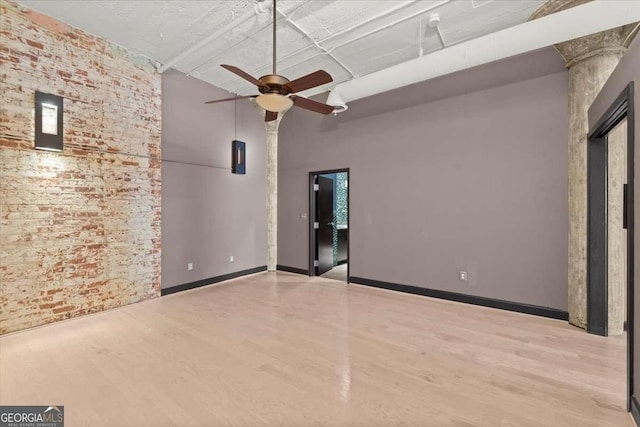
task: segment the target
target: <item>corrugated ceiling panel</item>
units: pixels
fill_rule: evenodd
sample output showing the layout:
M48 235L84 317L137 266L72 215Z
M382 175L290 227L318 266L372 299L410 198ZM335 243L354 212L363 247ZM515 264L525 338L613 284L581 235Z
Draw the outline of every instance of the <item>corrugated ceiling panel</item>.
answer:
M290 79L321 68L329 71L337 83L352 76L329 55L324 54L312 41L318 41L358 75L364 75L418 56L418 32L416 15L423 13L423 20L432 12L440 12L442 33L447 42L455 43L523 22L544 0L516 0L510 1L466 0L278 0L278 8L308 35L301 34L291 23L279 20L278 43L279 69ZM137 1L25 0L20 3L94 34L102 36L132 50L164 63L192 47L243 14L253 13L256 0ZM233 64L258 77L271 70L271 13L254 16L182 60L174 67L225 89L245 93L252 90L244 81L218 66L222 63ZM439 48L438 37L434 34L423 38L424 54ZM389 30L377 31L388 24Z

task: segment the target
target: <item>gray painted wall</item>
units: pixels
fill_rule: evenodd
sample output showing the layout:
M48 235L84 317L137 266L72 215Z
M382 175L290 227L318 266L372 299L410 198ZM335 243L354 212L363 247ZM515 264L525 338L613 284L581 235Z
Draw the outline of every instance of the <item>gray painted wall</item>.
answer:
M162 169L162 288L178 285L259 266L266 265L266 156L264 127L256 109L246 100L237 102L237 138L247 143L247 175L235 175L231 173L231 141L235 139L234 102L204 106L206 100L226 98L229 94L208 84L172 71L162 76ZM192 271L186 270L189 262L195 264ZM233 263L228 261L231 254L236 259Z
M350 274L354 276L538 305L566 310L567 306L567 75L557 54L553 53L552 65L532 62L546 51L465 72L351 103L349 111L336 117L327 117L295 109L288 113L281 125L279 153L279 264L306 269L308 261L308 224L300 215L308 210L308 172L350 167L350 233L351 245ZM447 98L442 91L435 102L416 104L415 99L428 97L443 86L459 92L459 86L474 87L470 82L492 88ZM544 76L496 87L495 72L502 72L508 82L516 75L529 77L537 73ZM410 106L403 108L398 96L411 93ZM469 282L458 281L459 270L469 271Z
M636 37L626 54L616 68L589 110L589 124L592 128L629 83L635 81L635 87L634 95L635 101L635 119L634 163L636 172L634 176L634 224L640 224L640 177L637 171L640 163L640 92L639 88L640 80L640 37ZM634 359L634 393L636 397L640 394L640 259L640 239L638 235L639 226L636 226L634 241Z

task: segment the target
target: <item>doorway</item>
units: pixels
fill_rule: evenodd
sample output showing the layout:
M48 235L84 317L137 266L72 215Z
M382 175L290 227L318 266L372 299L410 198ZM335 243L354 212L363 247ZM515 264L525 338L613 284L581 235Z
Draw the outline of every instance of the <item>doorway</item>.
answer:
M589 134L587 146L587 186L588 190L587 233L587 329L589 333L605 336L626 334L627 352L627 406L630 411L633 398L633 365L634 343L633 335L634 299L633 257L634 253L634 214L633 189L634 163L634 125L633 82L620 95Z
M309 177L310 224L309 233L309 275L347 282L348 284L349 279L349 169L310 172Z

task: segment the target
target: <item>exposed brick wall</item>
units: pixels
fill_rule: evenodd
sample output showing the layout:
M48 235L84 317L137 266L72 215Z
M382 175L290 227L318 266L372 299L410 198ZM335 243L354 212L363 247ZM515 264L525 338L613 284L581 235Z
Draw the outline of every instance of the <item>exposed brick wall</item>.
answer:
M160 292L160 192L161 186L160 133L161 129L160 78L150 63L107 41L5 0L0 1L0 334L123 305L158 296ZM64 96L64 152L50 153L33 150L35 90Z

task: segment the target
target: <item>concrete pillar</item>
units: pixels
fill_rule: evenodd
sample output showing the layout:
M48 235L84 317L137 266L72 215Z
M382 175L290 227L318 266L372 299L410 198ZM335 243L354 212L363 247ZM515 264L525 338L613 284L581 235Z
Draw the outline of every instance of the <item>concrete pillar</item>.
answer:
M569 103L568 180L569 232L568 241L569 252L568 281L568 307L570 324L586 329L586 259L587 241L586 237L587 213L587 175L586 148L588 128L588 109L626 50L637 30L637 23L561 43L555 46L565 61L568 69L569 85ZM590 0L547 0L530 18L534 19L585 3Z
M267 271L276 271L277 261L277 226L278 214L277 210L278 198L278 132L280 123L285 113L278 114L278 119L270 122L265 122L267 154L267 176L266 197L267 219ZM264 119L265 114L265 110L254 104L258 110L261 118Z

